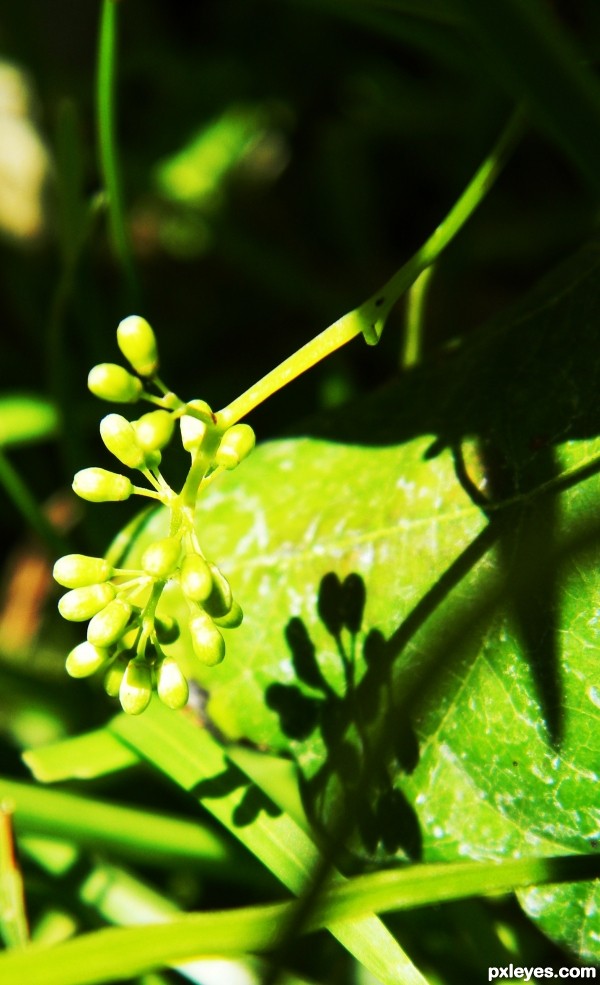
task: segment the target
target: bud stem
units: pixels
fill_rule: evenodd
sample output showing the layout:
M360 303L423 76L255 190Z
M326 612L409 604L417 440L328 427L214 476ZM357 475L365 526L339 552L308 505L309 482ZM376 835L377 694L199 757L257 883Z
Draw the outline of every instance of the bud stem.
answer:
M271 395L361 333L370 346L378 342L390 312L399 299L415 282L422 272L434 263L480 204L495 181L523 132L524 124L521 113L517 111L510 119L491 152L484 160L446 216L416 253L374 294L362 304L344 315L216 414L217 424L222 431L240 420Z

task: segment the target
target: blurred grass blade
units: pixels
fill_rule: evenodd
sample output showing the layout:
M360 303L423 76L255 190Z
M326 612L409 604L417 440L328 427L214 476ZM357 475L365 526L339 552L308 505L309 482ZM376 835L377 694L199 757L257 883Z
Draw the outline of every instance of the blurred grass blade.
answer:
M174 782L190 792L290 890L299 896L308 886L321 858L316 845L286 813L273 814L272 804L253 787L249 789L246 777L228 761L226 753L211 735L182 716L173 714L155 701L142 718L134 720L125 715L116 716L109 728L144 758L171 777ZM425 985L425 980L381 921L366 909L367 915L329 928L334 936L385 985ZM332 881L342 880L341 875L333 875Z
M65 543L49 521L27 485L0 448L0 485L30 528L36 533L51 554L56 555L64 553L65 549Z
M202 954L225 954L270 950L276 945L294 903L285 903L212 913L190 914L167 923L134 928L101 930L50 948L32 945L27 950L0 956L0 979L4 985L86 985L134 976L166 964L178 963ZM535 883L588 879L600 874L600 857L596 855L541 859L520 859L497 863L461 863L421 866L357 877L325 893L306 930L315 930L340 919L357 918L374 907L389 910L488 893L506 892Z
M164 772L180 786L189 791L285 885L298 895L307 884L319 860L318 851L306 833L285 814L274 817L268 814L269 801L258 802L258 813L252 823L243 824L248 780L229 763L223 750L207 732L196 727L182 716L176 716L154 703L142 718L134 720L124 715L117 716L110 725L110 731L102 730L26 752L24 759L37 778L46 781L96 775L145 759ZM383 982L423 984L425 980L406 957L393 937L376 917L361 918L360 926L336 928L336 936L360 960L376 972Z
M493 3L483 3L479 0L453 0L456 11L470 23L483 50L483 56L494 70L500 83L525 106L527 113L551 136L583 174L596 194L600 194L600 83L586 64L583 52L579 51L548 5L536 0L497 0Z
M7 448L12 446L21 445L54 437L56 433L58 420L54 405L45 398L31 394L6 394L0 398L0 448Z
M14 803L0 794L0 931L5 944L9 948L26 946L29 935L25 905L23 881L16 853L13 826Z
M99 36L96 86L99 162L108 200L109 223L113 249L122 269L131 299L137 297L137 285L129 236L125 218L120 169L117 150L116 125L116 66L118 15L118 3L113 0L102 0Z
M37 780L44 783L75 779L92 779L139 763L139 757L108 731L104 729L100 729L23 752L22 758Z
M223 869L233 865L237 869L239 862L237 855L223 839L202 825L169 815L118 806L101 801L52 790L40 789L30 785L0 778L0 801L6 798L15 803L17 830L25 834L43 835L76 842L80 846L117 853L126 857L169 866L184 861L189 864L195 862Z
M70 270L74 268L90 226L91 208L85 194L84 154L76 104L72 99L64 98L58 106L55 140L57 194L59 202L59 235L64 267Z

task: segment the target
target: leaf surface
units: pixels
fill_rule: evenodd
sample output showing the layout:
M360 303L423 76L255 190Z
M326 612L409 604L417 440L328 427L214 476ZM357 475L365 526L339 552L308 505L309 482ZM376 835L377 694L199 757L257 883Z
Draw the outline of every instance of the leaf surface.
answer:
M261 446L239 472L214 485L198 509L198 532L205 552L224 569L247 616L241 628L227 632L227 658L218 668L194 670L209 694L208 715L223 733L294 755L301 771L304 803L314 822L335 831L341 805L357 805L355 852L371 859L409 858L426 860L489 859L590 851L597 843L600 827L597 785L600 754L600 682L597 671L598 619L599 478L597 320L599 308L598 251L593 247L565 265L504 320L489 326L456 353L415 371L370 401L311 424L303 435ZM600 919L591 884L584 888L531 891L521 897L527 912L552 936L589 961L599 957ZM134 555L162 531L163 516L155 513L134 548ZM189 643L184 634L175 653L194 671ZM167 591L163 607L175 612L181 605L176 587Z

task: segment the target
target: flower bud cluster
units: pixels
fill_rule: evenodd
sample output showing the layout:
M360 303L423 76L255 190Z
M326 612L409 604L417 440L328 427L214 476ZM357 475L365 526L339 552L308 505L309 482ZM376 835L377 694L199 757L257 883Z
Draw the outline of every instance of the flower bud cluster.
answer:
M216 565L206 559L200 547L194 523L196 500L204 488L222 471L235 468L254 448L254 432L242 422L223 429L209 406L202 400L182 401L158 379L159 360L154 332L145 319L132 315L121 322L116 333L118 345L133 371L106 362L93 368L87 381L93 394L110 402L133 403L144 398L157 408L132 421L115 412L102 418L100 432L104 445L123 467L140 472L149 485L139 487L128 476L97 467L85 468L75 475L72 488L80 497L91 502L122 501L134 494L160 501L169 510L171 535L151 543L142 554L139 568L116 568L105 559L72 553L57 560L53 578L68 591L59 600L59 611L67 621L88 622L86 638L67 655L66 668L70 676L83 678L103 669L105 690L130 714L141 714L149 704L154 690L168 707L178 710L188 701L189 685L176 659L162 649L177 639L182 628L175 619L156 614L165 585L176 582L187 605L189 616L187 624L194 655L203 664L211 667L223 661L226 644L221 630L240 626L243 616L226 578ZM162 451L172 439L178 422L183 447L192 456L189 471L181 490L175 493L160 472Z

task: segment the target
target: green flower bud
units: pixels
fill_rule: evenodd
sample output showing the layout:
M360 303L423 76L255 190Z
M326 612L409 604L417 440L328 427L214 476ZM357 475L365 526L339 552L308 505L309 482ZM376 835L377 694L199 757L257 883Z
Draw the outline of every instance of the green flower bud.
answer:
M134 659L129 661L122 678L119 691L119 697L122 708L127 713L133 715L139 715L145 710L151 699L152 693L151 670L145 659Z
M169 537L157 541L149 545L144 552L141 559L141 567L146 573L159 580L166 580L177 567L181 551L181 542L179 538Z
M156 410L145 414L133 423L138 442L145 452L162 450L170 442L174 429L174 420L172 414L164 410Z
M105 664L110 658L110 651L104 648L100 648L93 645L88 642L82 642L71 651L68 656L66 662L66 669L68 674L75 678L84 678L93 674Z
M186 451L192 452L200 446L206 433L207 426L213 422L213 417L211 408L205 401L199 400L191 400L187 406L199 412L205 420L201 420L190 415L183 415L180 420L181 437L183 446Z
M78 622L90 619L100 613L115 597L116 592L111 584L106 583L76 588L62 596L58 603L59 612L65 620Z
M198 658L204 665L211 666L217 665L223 660L225 653L225 642L221 634L210 617L203 611L190 622L190 630L194 652Z
M88 376L88 387L93 394L101 399L112 402L133 403L139 399L143 389L141 381L119 365L110 363L102 363L93 367Z
M170 708L174 710L180 709L187 703L189 696L189 687L186 679L175 659L167 656L160 664L157 673L157 692L161 701Z
M159 469L162 460L162 456L160 451L145 452L145 467L148 469L155 470Z
M211 592L208 598L203 602L203 606L212 618L220 618L226 616L232 607L233 601L232 591L228 581L219 569L210 561L209 566L212 576L213 583Z
M227 469L233 469L253 450L255 443L255 435L253 430L248 424L238 423L229 428L224 434L215 456L215 463Z
M117 343L122 353L136 372L143 376L149 377L157 372L159 364L155 334L147 320L137 315L131 315L121 321L117 329Z
M122 501L128 499L133 491L133 486L130 480L125 476L100 468L91 467L78 471L74 477L72 487L75 493L83 499L92 502Z
M202 602L209 598L213 587L213 577L210 567L203 557L197 554L187 554L181 566L180 579L181 588L187 598L193 601Z
M103 647L109 647L122 637L130 619L132 611L132 607L121 599L115 598L91 619L88 627L87 636L88 641L96 646Z
M100 433L105 446L117 459L128 467L140 469L145 467L145 457L144 452L137 440L135 431L130 422L120 415L116 414L109 414L100 421Z
M61 585L68 588L79 588L104 582L111 578L115 570L105 559L76 554L70 554L57 559L53 569L53 577Z
M107 694L111 697L118 697L122 680L130 658L130 654L121 654L114 662L108 670L104 679L104 688Z
M164 644L169 644L174 642L179 638L180 632L179 623L173 617L167 616L165 617L157 617L155 620L155 627L156 637L159 643Z
M221 617L214 617L214 621L217 626L224 628L236 628L241 625L243 618L243 612L240 605L234 600L230 611L225 615Z

